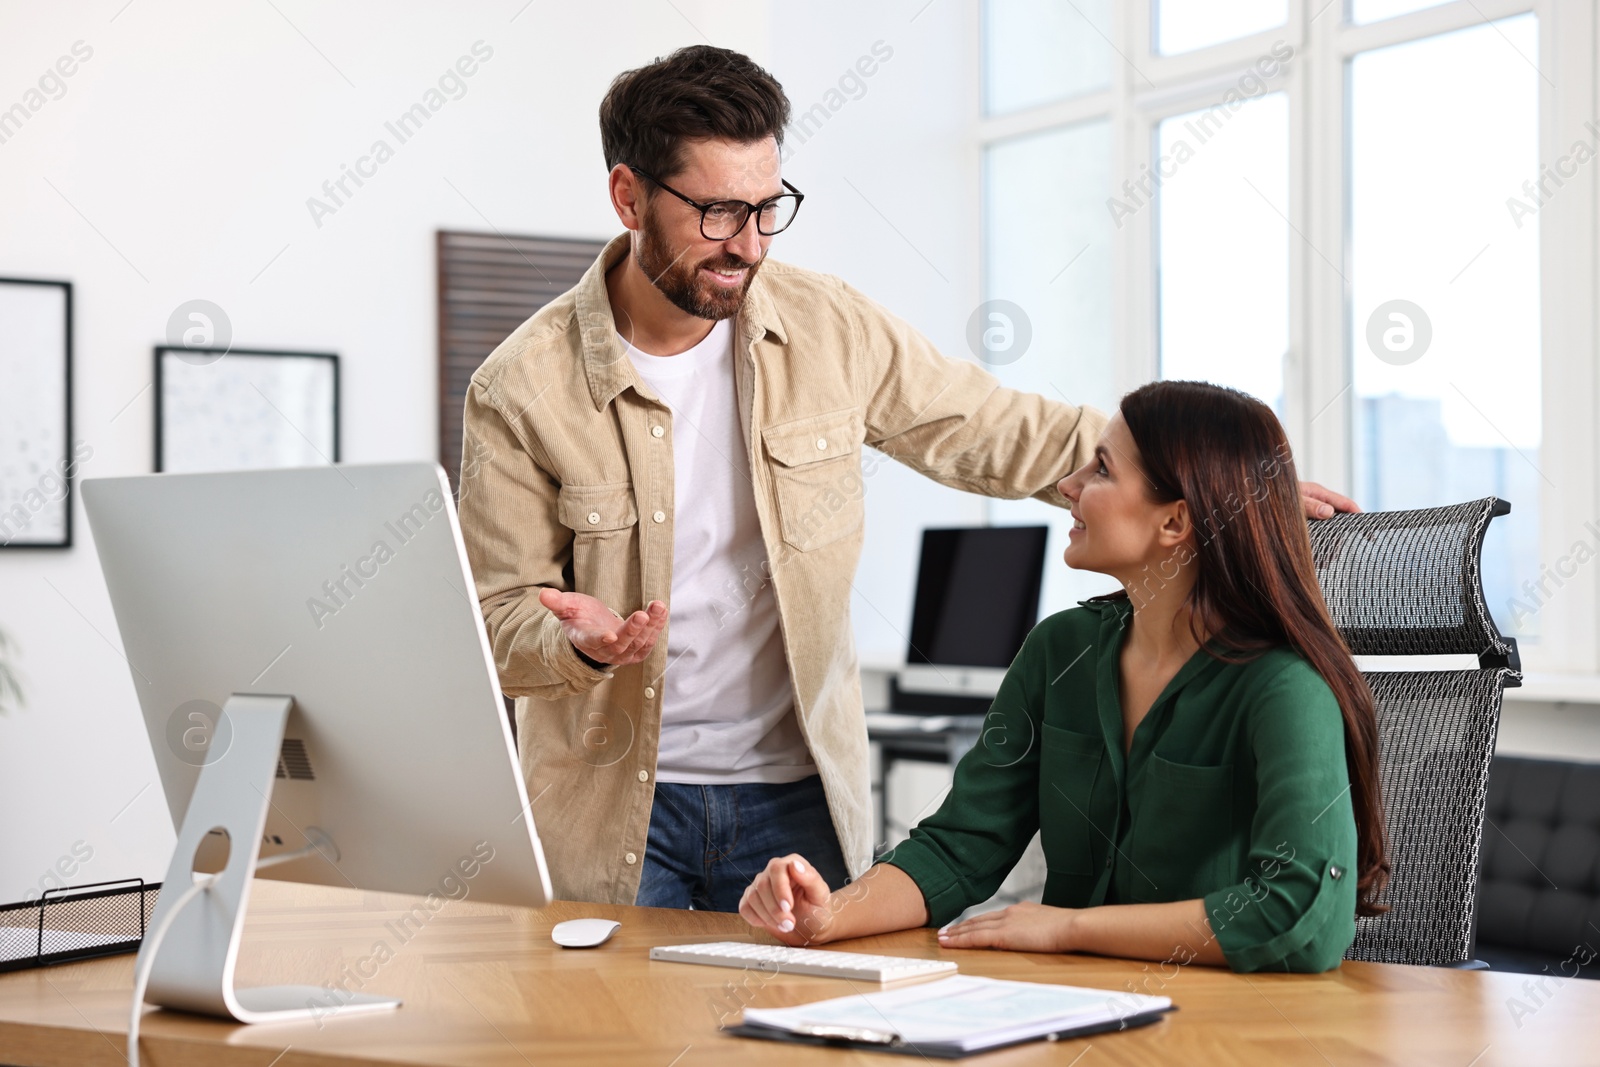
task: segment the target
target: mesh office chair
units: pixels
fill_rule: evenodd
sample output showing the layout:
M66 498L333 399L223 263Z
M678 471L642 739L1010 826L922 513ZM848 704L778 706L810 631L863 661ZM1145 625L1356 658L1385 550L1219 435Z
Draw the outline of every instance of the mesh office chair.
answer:
M1376 702L1382 789L1392 875L1381 898L1392 910L1381 916L1360 919L1346 959L1459 967L1471 964L1474 938L1474 904L1488 781L1504 687L1521 685L1520 663L1514 640L1501 636L1486 607L1480 576L1480 549L1490 520L1511 510L1508 503L1492 497L1453 506L1409 511L1345 514L1309 523L1318 580L1333 620L1355 656L1473 655L1479 660L1477 669L1365 673Z

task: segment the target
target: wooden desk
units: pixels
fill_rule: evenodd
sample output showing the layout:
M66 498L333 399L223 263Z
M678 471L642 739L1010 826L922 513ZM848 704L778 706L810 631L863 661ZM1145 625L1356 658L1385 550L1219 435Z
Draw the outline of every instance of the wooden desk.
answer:
M832 978L786 977L648 960L652 945L748 937L755 932L733 915L561 902L539 911L449 902L403 944L388 925L415 899L258 880L239 961L240 984L331 983L345 966L373 975L358 988L402 996L406 1004L395 1012L251 1027L163 1011L146 1011L140 1048L149 1067L289 1067L390 1064L688 1067L762 1062L891 1067L911 1060L871 1052L787 1046L717 1034L717 1018L744 1005L785 1006L844 994L851 986ZM1146 1029L1054 1044L1037 1043L974 1058L984 1064L1136 1065L1163 1064L1434 1064L1458 1067L1600 1063L1600 981L1547 982L1536 1003L1530 976L1353 963L1325 975L1240 975L1201 966L1172 970L1123 960L938 949L931 930L921 929L848 943L860 950L957 959L964 973L1126 990L1130 983L1171 997L1182 1009ZM82 1066L122 1064L133 964L131 955L0 976L0 1064ZM624 925L608 944L593 950L563 950L548 938L554 922L582 915L615 917ZM1507 1004L1515 997L1532 1009L1517 1020ZM377 964L381 941L393 957Z

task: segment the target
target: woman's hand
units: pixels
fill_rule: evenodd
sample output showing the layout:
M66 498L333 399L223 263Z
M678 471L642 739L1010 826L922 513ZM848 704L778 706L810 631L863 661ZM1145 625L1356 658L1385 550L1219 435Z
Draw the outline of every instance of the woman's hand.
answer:
M785 944L796 946L819 943L827 939L829 921L832 917L829 887L817 871L798 854L772 858L745 890L739 906L739 914L752 926L767 930Z
M1074 909L1053 907L1031 902L1023 902L940 928L938 943L944 948L987 948L1031 952L1067 952L1070 944L1070 930Z

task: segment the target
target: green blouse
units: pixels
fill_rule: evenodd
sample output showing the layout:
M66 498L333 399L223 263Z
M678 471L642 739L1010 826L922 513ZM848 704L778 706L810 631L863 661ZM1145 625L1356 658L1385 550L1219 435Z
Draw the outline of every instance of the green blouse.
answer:
M1339 704L1323 678L1291 648L1278 647L1245 664L1226 664L1200 650L1176 673L1135 730L1125 757L1118 659L1131 609L1126 600L1091 601L1046 618L1029 635L999 689L977 744L959 763L944 804L883 858L913 878L927 902L931 924L941 925L992 896L1038 830L1048 870L1041 903L1063 907L1203 898L1212 931L1233 970L1318 972L1336 967L1355 936L1356 835Z

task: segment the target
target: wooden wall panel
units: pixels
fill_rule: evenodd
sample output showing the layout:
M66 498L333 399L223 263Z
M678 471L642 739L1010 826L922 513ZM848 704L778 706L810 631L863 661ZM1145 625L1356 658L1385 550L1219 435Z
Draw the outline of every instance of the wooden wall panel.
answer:
M575 285L603 248L605 241L524 236L440 230L437 235L439 362L439 461L448 473L453 491L459 491L464 397L472 374L495 347L536 311Z

